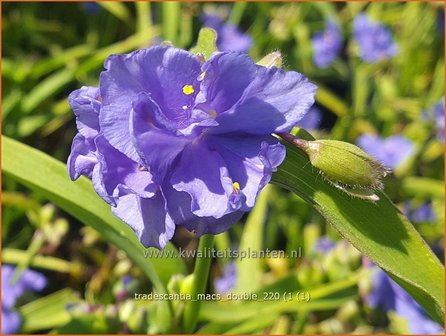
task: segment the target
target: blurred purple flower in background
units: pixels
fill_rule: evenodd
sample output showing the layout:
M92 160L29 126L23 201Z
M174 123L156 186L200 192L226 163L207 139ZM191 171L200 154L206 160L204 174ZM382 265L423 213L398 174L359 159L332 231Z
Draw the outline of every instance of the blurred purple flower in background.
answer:
M313 130L318 128L320 124L322 116L321 112L317 107L313 105L309 111L297 124L297 126L307 130Z
M444 34L444 19L445 21L444 12L444 8L439 8L437 16L437 25L438 29L441 34Z
M414 151L414 143L400 135L394 135L387 138L382 138L376 135L368 134L363 134L357 140L357 145L388 168L394 169L404 162Z
M366 63L375 63L384 59L390 58L396 55L398 51L398 47L393 41L391 32L386 27L379 23L371 21L367 15L361 13L354 18L353 29L353 33L354 39L359 46L360 52L360 56Z
M405 202L404 207L406 217L410 219L412 221L416 223L427 222L435 222L436 218L436 216L434 211L432 207L432 203L429 201L422 203L419 207L415 207L408 201L409 202Z
M20 316L13 309L16 302L26 291L41 291L46 286L47 282L46 278L41 274L37 272L29 270L25 270L20 276L14 284L13 281L16 268L14 266L6 265L2 265L2 334L9 334L16 333L20 327Z
M336 244L330 238L326 236L322 236L317 240L313 246L312 250L315 252L320 252L324 254L326 254L335 248Z
M96 2L82 2L82 5L87 12L91 14L97 14L101 10L101 6Z
M436 132L436 136L438 140L444 143L444 136L445 120L444 97L442 97L440 101L432 108L424 112L423 111L422 118L425 120L429 120L427 121L433 120L435 124Z
M434 107L435 116L435 120L437 129L437 138L444 143L445 120L445 119L444 98L445 97L442 97L440 102Z
M106 71L101 73L100 88L84 87L71 93L69 100L76 117L79 132L73 140L72 149L67 165L70 176L75 181L81 174L90 177L97 193L112 206L112 212L132 228L143 245L163 248L173 235L177 224L199 235L207 233L216 234L226 230L254 206L258 194L270 180L272 173L285 158L285 148L270 133L289 131L308 111L313 104L316 87L301 74L276 68L267 68L256 65L245 53L231 52L216 53L202 65L197 55L169 46L157 46L124 55L112 55L105 62Z
M325 31L316 33L312 38L313 50L313 60L317 67L322 68L328 67L339 54L341 50L342 46L342 36L339 27L335 22L331 21L327 21Z
M373 289L366 298L366 302L373 308L379 308L386 312L393 311L407 320L409 332L415 334L437 334L442 333L443 329L440 325L433 321L428 317L423 309L408 293L388 276L385 272L378 268L373 275L372 281Z
M201 17L204 26L214 29L217 33L217 46L219 50L224 51L234 51L247 52L252 46L253 42L251 36L245 33L242 33L234 24L228 23L223 22L221 18L217 15L211 14L202 14Z
M222 276L215 279L214 281L214 285L215 289L218 294L225 294L229 292L236 286L237 280L237 273L236 264L233 262L229 262L231 263L226 264L224 268L224 272Z

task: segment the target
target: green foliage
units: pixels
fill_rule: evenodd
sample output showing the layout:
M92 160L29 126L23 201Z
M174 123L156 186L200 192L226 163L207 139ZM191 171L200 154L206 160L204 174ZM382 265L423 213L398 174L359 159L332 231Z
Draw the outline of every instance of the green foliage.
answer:
M317 171L313 169L305 153L292 146L287 146L287 159L279 168L278 172L273 175L273 182L296 193L319 211L326 220L335 227L338 232L354 246L385 270L423 306L432 317L442 324L444 313L444 269L439 261L414 228L393 204L385 194L379 192L380 200L374 203L355 198L343 193L321 179Z

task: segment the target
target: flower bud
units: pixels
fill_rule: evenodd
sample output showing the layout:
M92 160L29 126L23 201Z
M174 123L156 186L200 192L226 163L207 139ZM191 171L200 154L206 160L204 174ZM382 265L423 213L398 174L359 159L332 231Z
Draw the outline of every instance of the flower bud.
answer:
M308 141L297 138L289 134L280 133L280 136L306 152L312 165L320 170L326 179L339 189L352 196L368 200L376 201L380 198L372 192L383 188L382 178L387 175L388 170L378 162L358 147L352 144L335 140L320 140Z
M279 68L282 66L282 56L280 52L279 51L275 51L265 56L255 64L260 65L265 67L268 68L275 66Z
M386 176L387 170L379 163L358 147L349 143L335 140L317 140L307 142L306 152L308 155L313 166L319 169L326 174L327 178L340 185L345 185L351 188L381 190L383 186L381 179Z

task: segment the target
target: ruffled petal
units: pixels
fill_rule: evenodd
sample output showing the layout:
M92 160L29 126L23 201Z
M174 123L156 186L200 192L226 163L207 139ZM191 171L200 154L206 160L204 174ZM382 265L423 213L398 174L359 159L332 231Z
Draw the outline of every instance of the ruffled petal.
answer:
M97 158L95 153L96 149L93 141L85 138L82 134L78 133L73 140L70 154L67 161L67 167L71 180L77 180L82 174L90 178L91 178L94 167L97 163Z
M167 171L174 160L184 148L191 140L184 136L177 136L173 133L166 130L168 122L163 117L159 107L148 95L141 95L135 104L131 114L131 119L130 130L134 140L135 147L144 164L149 167L150 171L158 181L162 181Z
M232 108L242 96L245 90L254 79L256 74L256 67L252 60L245 53L231 52L215 53L203 66L203 79L200 92L197 99L198 106L210 113L216 116Z
M180 225L185 227L190 231L194 231L198 237L204 234L217 234L226 231L242 217L244 213L243 211L235 211L223 216L223 217L217 219L213 217L199 217L192 213L191 208L191 204L192 200L190 195L185 192L180 192L173 189L170 185L166 184L162 188L168 203L169 213L173 219L176 225Z
M115 206L118 196L119 190L124 190L142 197L153 197L157 189L157 185L153 182L152 175L145 167L131 160L110 145L104 137L100 135L95 140L98 150L98 164L95 168L92 175L92 179L95 190L104 200Z
M139 158L129 133L130 114L132 109L132 103L137 100L139 93L148 93L161 108L163 114L169 119L175 122L179 128L187 127L195 97L199 90L198 79L201 65L197 57L191 53L171 47L163 46L157 46L137 51L126 55L112 55L106 61L105 65L107 70L101 74L101 94L103 98L103 105L100 117L101 130L110 144L135 161L139 162Z
M210 137L210 141L221 156L228 168L229 174L234 183L237 183L238 191L233 193L231 197L235 206L237 201L242 203L240 209L244 211L249 211L254 205L258 195L265 185L270 181L272 173L276 168L284 160L286 152L285 147L279 143L276 139L271 136L259 136L255 135L249 136L237 134L232 134L229 136L214 136Z
M303 118L313 104L316 90L316 86L308 81L306 77L299 73L291 71L285 71L276 67L270 68L256 66L257 70L255 78L245 90L239 102L230 110L217 116L218 127L212 128L211 133L218 134L233 132L243 132L253 134L264 134L276 132L288 132L297 122ZM232 71L238 71L236 68Z
M99 100L100 92L98 88L84 86L79 89L72 92L68 98L70 105L76 116L76 122L79 133L88 138L92 138L98 134L99 130L99 122L98 117L101 106L101 102Z
M175 229L175 225L171 217L167 211L165 199L161 191L157 192L152 198L142 198L132 193L128 193L124 190L121 190L119 196L116 207L112 208L113 214L118 217L126 223L133 229L141 243L146 247L156 247L162 249L173 236Z
M22 275L22 276L19 281L20 281L25 289L26 290L30 290L38 292L42 291L47 285L47 281L46 277L42 274L41 273L30 270L25 270Z
M228 212L228 201L233 189L232 182L224 162L220 155L215 151L209 149L205 141L201 140L187 146L184 150L176 166L171 179L172 187L178 191L185 191L191 196L192 200L191 209L194 214L201 217L211 216L215 218L220 218Z

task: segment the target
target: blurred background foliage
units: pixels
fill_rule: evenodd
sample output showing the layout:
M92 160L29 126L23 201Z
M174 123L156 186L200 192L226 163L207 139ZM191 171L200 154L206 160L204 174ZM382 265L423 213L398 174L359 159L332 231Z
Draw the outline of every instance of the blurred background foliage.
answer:
M444 12L441 3L384 3L378 2L316 3L144 3L31 3L9 2L2 5L2 133L41 150L62 161L66 161L77 128L66 97L71 91L83 85L97 86L103 62L109 54L127 52L169 40L176 46L187 49L193 46L203 22L202 12L214 13L250 36L253 42L249 53L255 61L277 49L283 54L283 68L301 72L319 86L316 101L319 117L311 132L317 138L331 138L356 143L360 135L370 133L385 138L399 133L414 144L414 149L386 180L386 193L409 217L443 262L444 228L444 144L436 134L438 125L427 117L444 94ZM254 212L216 239L217 249L256 246L260 249L281 250L288 254L300 248L303 256L295 259L275 258L238 260L238 275L226 270L233 261L225 259L213 260L209 292L218 291L216 279L228 277L228 287L238 292L283 292L310 289L313 296L309 303L255 302L238 310L221 302L206 302L200 317L200 333L408 333L408 323L391 312L387 314L367 304L367 296L373 286L370 269L359 253L339 236L320 216L298 197L276 187L268 186ZM2 263L38 270L48 278L48 285L38 294L28 294L17 302L15 309L20 315L22 332L94 333L111 333L182 332L181 328L165 318L156 301L135 301L133 293L151 293L151 284L125 253L107 242L96 232L12 180L2 179ZM361 11L388 27L398 48L397 56L374 63L364 63L358 55L358 47L352 38L353 20ZM341 54L327 67L322 69L315 66L312 38L316 32L324 31L327 18L339 24L342 36ZM169 280L169 292L187 292L189 278L179 267L178 275ZM192 250L197 243L192 234L179 230L173 241L178 246ZM315 248L322 237L332 242L329 249ZM176 320L180 318L182 302L172 302ZM429 215L415 217L415 212L422 206ZM194 261L186 258L183 263L190 272Z

